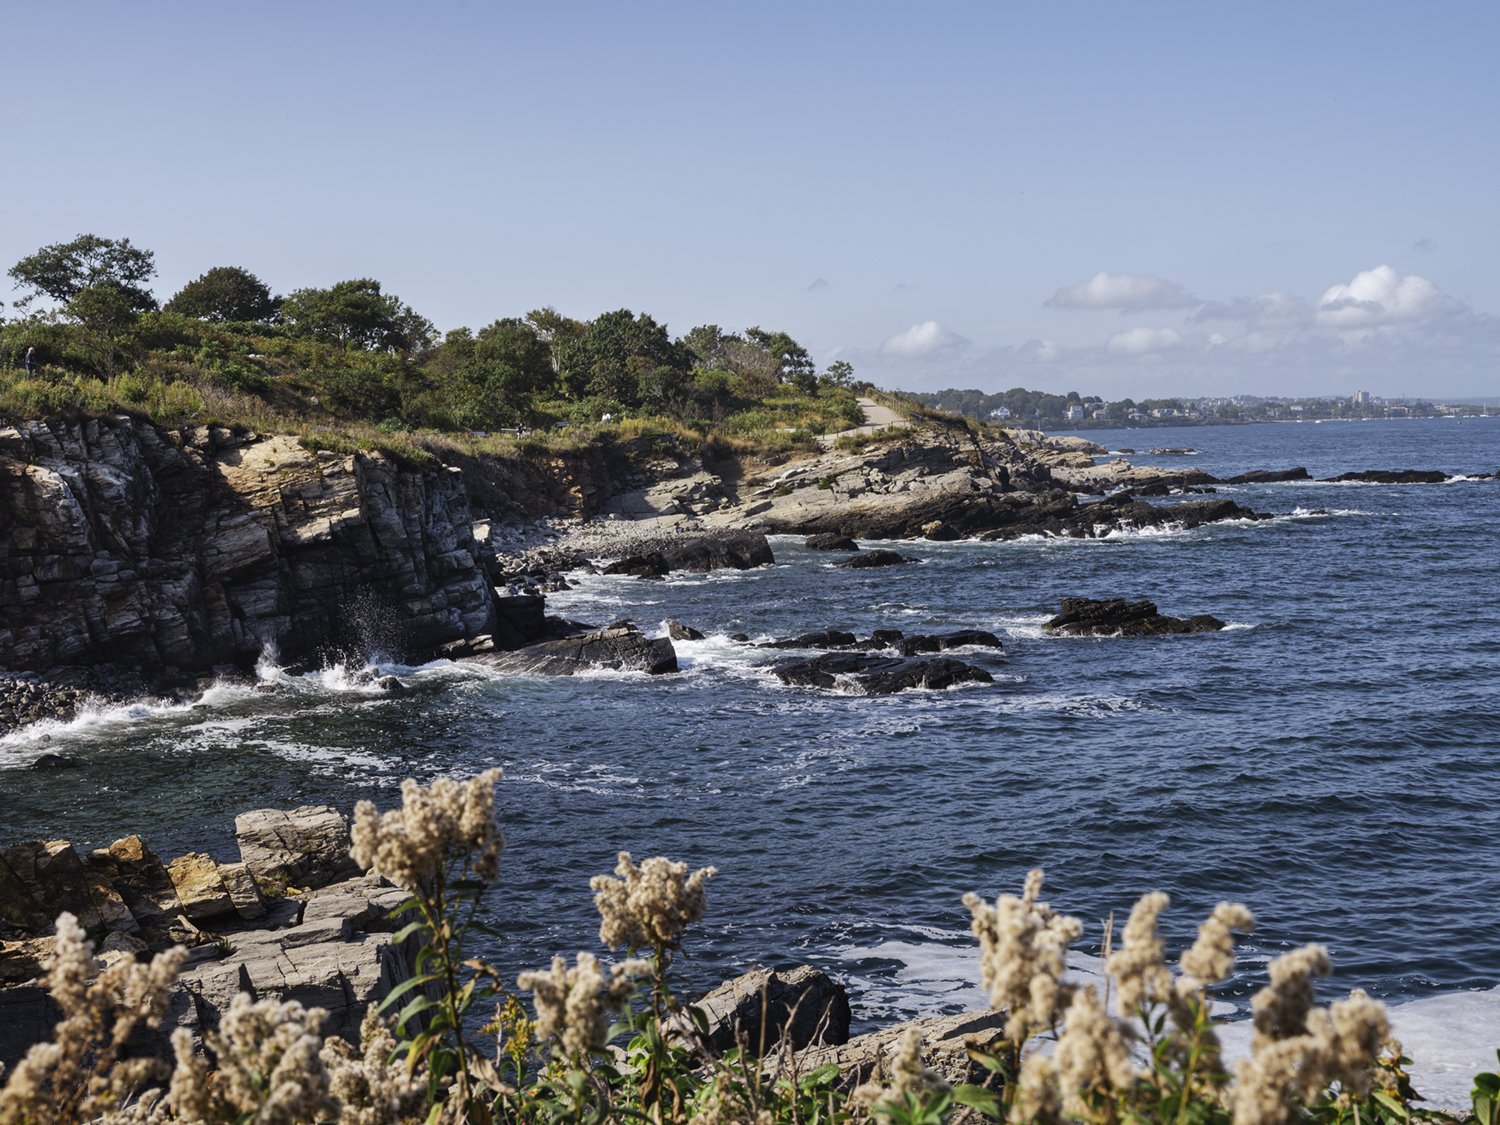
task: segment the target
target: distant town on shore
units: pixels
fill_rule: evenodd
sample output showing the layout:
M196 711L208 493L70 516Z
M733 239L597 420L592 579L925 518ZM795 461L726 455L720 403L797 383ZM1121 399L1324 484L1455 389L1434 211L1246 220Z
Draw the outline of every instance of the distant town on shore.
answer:
M1500 414L1500 407L1490 403L1435 402L1422 399L1384 398L1360 389L1345 397L1288 397L1248 395L1225 397L1181 397L1107 401L1096 395L1081 395L1075 391L1058 394L1016 388L991 395L975 389L948 389L911 395L931 407L983 421L1028 425L1044 429L1062 424L1078 428L1252 423L1272 421L1385 419L1431 417L1469 417Z

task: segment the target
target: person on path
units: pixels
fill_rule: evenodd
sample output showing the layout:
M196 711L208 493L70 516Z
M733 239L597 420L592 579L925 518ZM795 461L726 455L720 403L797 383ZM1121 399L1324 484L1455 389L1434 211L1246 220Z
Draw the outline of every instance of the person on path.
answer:
M24 360L25 370L28 377L32 375L36 364L35 357L35 348L32 346L27 348Z

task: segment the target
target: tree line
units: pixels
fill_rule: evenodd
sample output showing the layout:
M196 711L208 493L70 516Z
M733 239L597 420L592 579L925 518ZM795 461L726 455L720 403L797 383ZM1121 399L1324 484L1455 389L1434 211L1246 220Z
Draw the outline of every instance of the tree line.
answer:
M754 326L736 333L708 323L677 337L647 313L620 308L583 321L546 307L445 333L374 279L358 278L277 295L259 278L241 266L214 266L160 304L146 285L156 274L154 254L129 242L89 234L38 249L7 271L19 293L10 320L0 325L0 363L17 368L27 350L47 370L109 378L127 370L160 376L208 375L252 393L270 392L269 381L300 382L310 402L352 417L447 429L486 430L627 414L663 415L686 421L715 421L773 398L836 398L849 403L854 371L847 362L833 362L820 372L806 349L787 333Z

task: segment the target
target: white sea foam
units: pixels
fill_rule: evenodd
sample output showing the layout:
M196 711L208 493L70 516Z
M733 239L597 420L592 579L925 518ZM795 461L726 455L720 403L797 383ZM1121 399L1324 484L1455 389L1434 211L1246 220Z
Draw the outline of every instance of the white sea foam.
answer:
M1495 1068L1496 1033L1500 1025L1500 989L1458 991L1388 1004L1394 1034L1413 1061L1412 1082L1430 1106L1466 1108L1474 1074ZM876 975L853 973L851 991L863 1009L875 1014L900 1013L931 1015L942 1011L987 1009L989 1000L978 983L978 954L971 938L958 932L919 927L893 927L898 935L870 944L844 947L836 951L842 960L877 959L896 963L893 970ZM1215 1012L1223 1018L1219 1033L1230 1062L1248 1053L1252 1027L1247 1007L1227 1004L1216 1005ZM1097 981L1102 974L1102 962L1096 957L1075 952L1069 955L1069 978L1079 981ZM1250 967L1266 958L1240 957L1241 967ZM1320 998L1325 1003L1338 997L1326 991Z

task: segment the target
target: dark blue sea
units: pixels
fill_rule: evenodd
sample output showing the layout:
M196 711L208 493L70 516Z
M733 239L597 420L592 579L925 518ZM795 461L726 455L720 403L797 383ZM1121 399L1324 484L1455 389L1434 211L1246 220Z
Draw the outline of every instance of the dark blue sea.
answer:
M1215 473L1306 466L1316 477L1369 468L1441 468L1456 478L1443 485L1276 484L1222 489L1220 493L1277 519L1103 539L897 545L916 566L848 572L790 538L774 539L775 567L654 582L590 576L549 601L549 612L601 623L627 616L655 634L668 617L699 627L709 639L679 645L680 676L503 677L460 663L401 670L417 690L399 699L368 693L338 667L303 678L263 669L283 690L267 695L223 685L194 707L122 709L0 743L0 839L65 837L90 847L137 830L164 856L195 848L232 856L232 815L251 806L395 801L398 781L503 766L504 877L488 909L507 940L487 951L510 974L598 942L587 880L612 868L617 849L717 866L707 917L687 942L686 987L709 984L751 963L819 963L847 979L860 1024L983 1005L961 894L1017 892L1027 868L1045 867L1049 901L1088 923L1078 971L1095 969L1101 921L1152 888L1173 896L1165 926L1179 948L1218 900L1244 901L1259 919L1225 1003L1243 1012L1269 958L1307 940L1327 943L1337 970L1325 998L1359 985L1388 1000L1428 1083L1463 1086L1500 1043L1500 481L1464 479L1500 466L1500 418L1161 429L1089 433L1114 448L1193 447L1197 455L1131 459ZM872 699L781 686L766 669L776 655L729 643L730 632L765 639L826 627L933 632L973 626L1001 634L1006 652L964 655L994 673L994 685ZM1040 626L1065 596L1151 598L1169 615L1212 614L1232 624L1222 633L1146 639L1051 638ZM43 774L19 768L44 749L85 758L83 771Z

